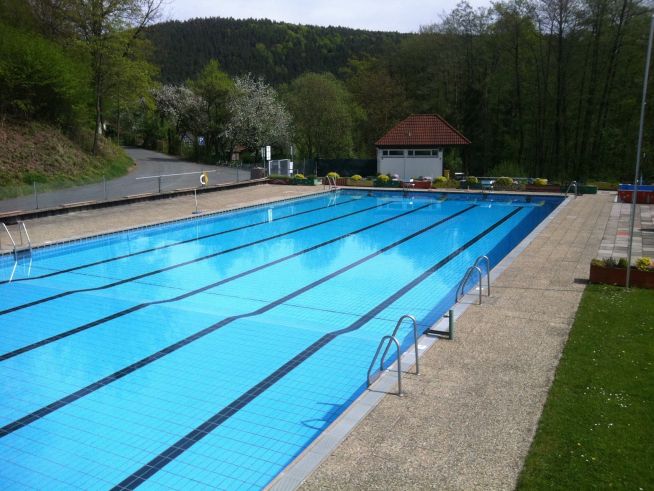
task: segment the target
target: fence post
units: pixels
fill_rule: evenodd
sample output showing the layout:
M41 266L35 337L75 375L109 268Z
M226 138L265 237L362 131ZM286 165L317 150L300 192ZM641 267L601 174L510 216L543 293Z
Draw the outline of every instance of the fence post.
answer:
M105 176L103 174L103 183L104 195L104 199L106 202L108 198L107 195L107 184Z
M158 176L158 192L160 195L161 191L161 187L162 177L160 176Z
M36 181L33 181L33 185L35 201L35 205L36 209L39 209L37 186L37 185Z

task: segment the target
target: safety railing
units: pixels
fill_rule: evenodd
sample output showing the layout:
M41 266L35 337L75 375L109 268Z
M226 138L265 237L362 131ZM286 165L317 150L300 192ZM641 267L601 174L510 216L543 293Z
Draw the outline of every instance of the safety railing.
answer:
M20 221L17 225L20 239L20 243L16 243L6 224L2 223L2 225L6 235L8 236L11 242L12 250L15 258L17 259L19 253L27 251L31 254L32 247L30 238L25 222ZM1 243L0 248L1 250Z
M401 383L401 352L400 345L398 341L394 336L386 335L381 339L377 349L368 370L367 376L368 388L372 383L370 377L373 368L378 357L382 347L385 341L388 341L388 348L391 342L395 344L397 351L397 367L398 387L398 391L397 396L402 396L403 395ZM383 371L383 365L384 364L380 363L380 371Z
M478 274L479 282L478 286L479 294L479 304L482 304L482 297L483 289L482 285L483 281L483 273L479 265L480 261L485 261L487 264L487 296L490 296L490 259L486 256L480 256L475 261L467 270L457 288L456 295L456 302L460 301L460 295L462 298L465 294L465 287L475 270Z
M337 181L335 177L331 176L326 176L327 182L328 187L329 191L334 191L338 190Z
M2 226L6 234L9 238L11 243L11 248L13 252L15 253L16 248L16 244L10 232L5 223L2 223ZM2 248L2 242L1 238L2 236L0 234L0 251Z
M419 364L418 341L417 322L414 316L405 313L398 321L391 335L387 335L382 337L369 367L367 374L367 384L369 388L372 385L371 374L381 351L382 347L386 346L380 360L379 369L380 373L384 371L384 365L386 361L386 357L392 344L396 346L397 358L398 396L402 396L402 385L401 348L396 336L405 319L409 319L412 323L413 327L413 336L415 355L415 375L419 374Z
M579 194L578 191L578 186L576 181L572 181L568 186L566 189L565 196L568 196L568 192L569 193L571 188L574 188L574 193L575 197Z

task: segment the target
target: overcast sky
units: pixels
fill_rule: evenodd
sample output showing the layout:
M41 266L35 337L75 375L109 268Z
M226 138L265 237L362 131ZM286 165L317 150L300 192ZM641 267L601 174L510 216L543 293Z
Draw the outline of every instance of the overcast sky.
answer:
M407 32L415 32L423 25L433 24L455 7L457 0L441 0L437 1L419 0L326 0L305 1L301 0L194 0L168 0L165 18L183 20L200 17L264 18L296 24L328 25L375 30ZM489 0L468 0L473 7L490 4Z

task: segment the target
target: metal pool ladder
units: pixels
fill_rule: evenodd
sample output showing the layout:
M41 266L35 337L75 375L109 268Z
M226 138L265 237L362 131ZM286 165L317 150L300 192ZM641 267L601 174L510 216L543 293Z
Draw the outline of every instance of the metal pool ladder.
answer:
M414 343L415 355L415 373L419 374L418 342L417 327L417 323L415 317L405 313L398 321L392 334L383 336L378 345L377 349L369 367L367 374L367 383L368 389L371 385L371 373L382 348L385 344L385 349L381 357L379 368L380 372L384 371L384 363L392 342L395 345L397 354L398 397L403 395L401 381L402 370L401 365L401 351L400 344L396 336L399 329L405 319L411 320L413 324Z
M565 196L567 196L571 188L574 188L574 193L575 197L578 196L578 186L576 181L572 181L567 188L565 194Z
M16 244L14 239L6 225L7 224L1 223L4 229L12 244L13 252L15 258L17 258L19 253L23 252L28 251L31 256L32 249L31 242L25 223L21 221L22 222L18 222L18 227L20 239L20 244ZM23 233L27 242L26 246L24 242Z
M334 191L338 190L338 188L336 182L336 178L331 176L326 176L329 188L329 191Z
M482 304L482 285L483 273L479 265L480 261L485 261L487 266L487 296L490 296L491 287L490 278L490 261L488 257L484 255L477 258L473 264L466 271L456 291L456 302L460 301L460 296L462 297L465 295L464 288L471 276L475 271L478 273L479 281L479 304Z

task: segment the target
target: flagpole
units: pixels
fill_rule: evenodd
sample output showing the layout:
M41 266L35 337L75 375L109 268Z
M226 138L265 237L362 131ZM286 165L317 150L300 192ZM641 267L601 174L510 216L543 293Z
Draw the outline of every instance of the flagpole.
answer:
M630 228L629 237L626 279L625 285L628 290L630 286L630 277L633 239L638 183L638 179L640 171L640 166L644 125L646 106L647 88L649 75L650 63L652 48L652 43L654 35L654 16L652 16L650 26L648 45L645 67L641 108L639 134L638 138L634 184L632 194L632 201L630 217Z

